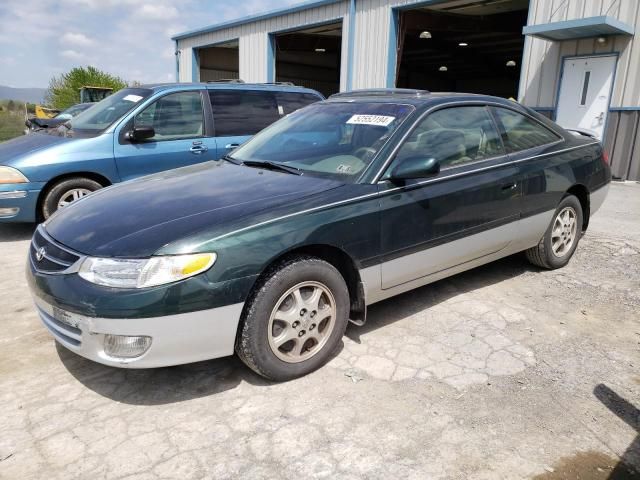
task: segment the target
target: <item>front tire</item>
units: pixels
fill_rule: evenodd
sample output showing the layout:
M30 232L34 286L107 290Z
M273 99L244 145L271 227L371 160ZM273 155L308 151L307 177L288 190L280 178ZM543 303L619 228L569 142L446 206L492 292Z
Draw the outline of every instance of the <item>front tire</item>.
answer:
M582 208L578 199L571 194L562 199L555 212L550 225L538 245L525 251L528 261L539 267L549 269L555 269L563 267L569 262L577 247L582 234L583 218Z
M93 180L83 177L73 177L59 181L49 188L42 202L41 214L44 219L49 218L57 210L101 188L101 184Z
M329 263L314 257L295 256L271 268L257 286L245 306L236 343L236 352L245 364L260 375L270 380L285 381L305 375L324 365L330 358L344 334L348 321L350 303L347 285L339 271Z

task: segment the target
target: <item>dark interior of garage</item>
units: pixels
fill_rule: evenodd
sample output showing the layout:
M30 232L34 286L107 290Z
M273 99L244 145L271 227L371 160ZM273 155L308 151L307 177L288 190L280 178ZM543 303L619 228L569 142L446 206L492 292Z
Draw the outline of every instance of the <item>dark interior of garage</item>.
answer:
M275 79L279 82L288 82L314 89L328 96L339 91L342 36L342 22L329 24L275 35Z
M239 55L238 40L204 48L198 49L200 72L200 81L218 81L226 79L239 79Z
M396 72L396 85L400 87L426 89L432 91L469 92L517 98L524 43L522 29L526 24L529 5L529 0L496 0L474 1L467 0L403 11L399 14L397 56L399 60Z

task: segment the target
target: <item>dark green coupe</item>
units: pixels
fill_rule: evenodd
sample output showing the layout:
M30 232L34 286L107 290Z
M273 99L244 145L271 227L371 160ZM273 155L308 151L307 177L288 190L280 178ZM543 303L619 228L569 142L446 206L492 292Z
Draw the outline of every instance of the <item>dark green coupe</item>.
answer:
M570 260L591 217L604 200L611 173L601 145L595 138L576 135L517 103L493 97L405 90L373 90L344 93L302 109L273 124L224 159L157 174L101 190L65 208L37 228L31 246L28 277L42 321L59 343L80 355L108 365L137 368L173 365L237 354L254 370L269 379L284 380L307 374L330 360L349 322L364 324L368 305L522 250L533 263L544 268L560 268Z

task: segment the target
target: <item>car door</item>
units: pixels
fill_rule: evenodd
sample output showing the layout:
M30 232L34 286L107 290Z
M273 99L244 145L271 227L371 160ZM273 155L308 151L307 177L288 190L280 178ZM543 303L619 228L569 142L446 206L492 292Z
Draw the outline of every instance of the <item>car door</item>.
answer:
M381 269L382 289L389 289L505 249L511 241L519 216L520 181L518 168L509 163L494 121L487 107L483 105L444 107L431 113L417 124L405 143L400 147L378 186L381 194L381 246L383 254ZM404 161L415 157L434 158L440 163L440 172L430 177L405 180L393 180L393 170Z
M215 139L206 136L207 124L202 92L198 90L189 90L170 93L157 99L134 116L120 131L115 143L114 153L116 164L122 181L140 176L214 159L216 149ZM154 133L153 137L140 141L131 141L126 134L136 127L153 127Z
M280 118L274 92L268 91L237 89L216 89L209 90L214 122L214 126L217 148L217 158L224 156L243 143L253 135Z
M263 90L227 89L209 89L209 94L214 121L214 128L217 141L217 158L222 157L247 140L252 136L282 117L298 109L316 102L322 100L320 96L313 93Z

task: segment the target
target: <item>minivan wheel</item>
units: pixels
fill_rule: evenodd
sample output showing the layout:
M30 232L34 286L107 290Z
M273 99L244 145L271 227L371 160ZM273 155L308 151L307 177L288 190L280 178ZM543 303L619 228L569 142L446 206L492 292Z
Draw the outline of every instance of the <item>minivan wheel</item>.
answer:
M555 212L550 225L538 245L526 251L527 259L536 266L549 269L561 268L567 264L575 252L582 233L583 217L582 207L578 199L571 194L562 199Z
M101 184L93 180L82 177L72 177L60 181L54 184L47 192L42 203L42 216L45 220L52 215L56 210L65 206L101 188Z
M246 365L265 378L278 381L285 381L305 375L324 365L338 346L347 326L349 311L349 295L347 286L340 272L329 263L314 257L295 256L270 269L256 288L245 306L236 343L236 352Z

